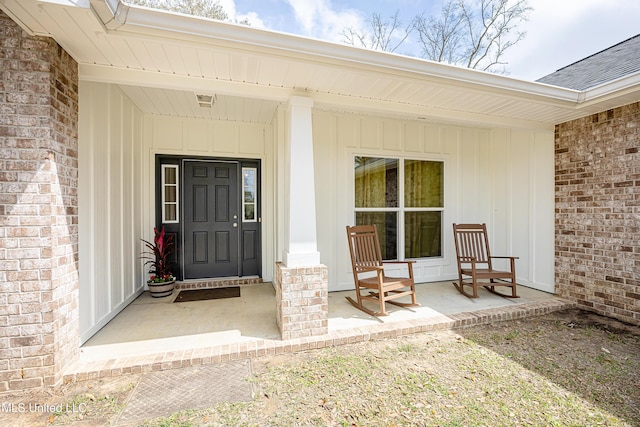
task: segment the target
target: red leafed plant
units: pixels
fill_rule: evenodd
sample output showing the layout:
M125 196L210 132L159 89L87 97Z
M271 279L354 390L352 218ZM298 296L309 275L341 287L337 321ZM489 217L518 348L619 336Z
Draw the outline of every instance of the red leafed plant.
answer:
M160 283L170 281L174 279L171 269L171 262L170 258L175 249L174 236L170 234L165 235L164 227L160 230L154 227L154 243L141 239L149 250L144 252L142 258L148 260L144 263L150 265L149 273L151 276L148 282Z

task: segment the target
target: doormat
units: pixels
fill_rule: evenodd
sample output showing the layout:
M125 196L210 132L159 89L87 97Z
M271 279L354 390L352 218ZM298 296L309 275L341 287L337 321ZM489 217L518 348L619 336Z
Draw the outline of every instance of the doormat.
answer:
M202 289L192 290L181 290L173 303L219 299L240 297L240 287L225 287L223 288Z

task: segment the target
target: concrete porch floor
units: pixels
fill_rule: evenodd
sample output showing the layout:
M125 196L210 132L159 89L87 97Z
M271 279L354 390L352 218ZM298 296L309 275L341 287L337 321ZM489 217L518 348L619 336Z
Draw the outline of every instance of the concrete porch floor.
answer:
M502 298L481 289L479 299L470 299L460 294L449 281L417 284L417 297L422 306L413 308L388 307L389 316L376 318L356 309L344 298L355 291L329 292L329 308L328 335L281 341L276 321L275 291L271 283L241 286L241 297L215 300L173 303L178 291L168 298L152 298L145 292L81 347L80 359L67 370L64 380L76 380L168 369L254 357L269 354L278 354L374 339L388 338L415 333L460 327L543 314L573 305L550 294L522 286L518 287L519 299Z

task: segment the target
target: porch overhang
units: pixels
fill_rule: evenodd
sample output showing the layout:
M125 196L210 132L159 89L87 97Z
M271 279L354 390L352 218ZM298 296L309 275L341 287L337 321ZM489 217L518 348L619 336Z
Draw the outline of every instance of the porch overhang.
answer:
M236 102L247 110L267 109L298 95L312 98L316 109L360 112L366 114L493 126L510 126L551 129L554 125L628 103L640 97L640 75L635 75L582 92L395 54L374 51L240 25L128 5L120 0L61 1L5 0L0 7L32 34L52 37L79 62L81 79L119 84L127 91L132 86L140 86L145 93L137 97L168 97L164 91L187 92L204 88L230 98L229 103ZM155 114L170 114L161 107L143 104L143 111ZM198 114L187 108L177 111L171 113L186 116ZM246 121L266 120L264 114L257 118L247 113Z

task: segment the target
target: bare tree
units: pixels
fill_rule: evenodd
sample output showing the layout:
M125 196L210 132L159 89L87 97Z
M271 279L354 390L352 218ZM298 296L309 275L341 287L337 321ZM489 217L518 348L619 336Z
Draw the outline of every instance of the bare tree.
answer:
M526 33L516 30L519 24L527 20L532 9L526 0L447 0L442 9L440 15L429 17L422 14L415 17L411 24L405 27L401 37L397 36L401 27L398 17L398 12L388 21L381 20L380 14L374 13L370 21L371 30L358 32L350 29L342 33L345 43L380 50L392 52L398 49L415 31L421 51L418 55L427 59L454 64L485 71L504 72L506 63L502 60L505 52L524 38ZM391 35L397 35L394 40Z
M430 20L418 19L416 25L425 58L438 61L445 60L452 63L486 71L495 71L499 67L507 64L501 60L505 51L523 39L526 34L521 31L514 31L521 22L526 21L532 9L526 0L480 0L475 2L466 0L449 0L445 5L439 18Z
M343 31L341 34L345 43L356 46L377 50L389 52L393 52L407 40L414 28L413 22L403 27L403 25L399 17L399 11L395 11L397 12L387 20L383 19L380 14L374 12L368 22L370 27L368 31L349 28Z
M419 42L422 48L421 56L425 58L439 62L458 63L461 58L459 53L462 42L461 32L462 22L461 18L453 1L449 1L443 7L440 17L425 17L424 14L416 17L414 22Z
M222 21L230 21L230 18L224 9L219 0L126 0L129 2L136 5L153 8L167 10L190 15L199 16ZM249 25L251 24L246 19L238 23Z

